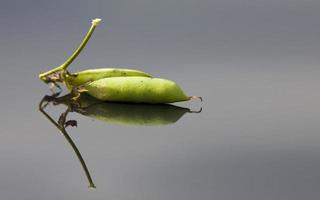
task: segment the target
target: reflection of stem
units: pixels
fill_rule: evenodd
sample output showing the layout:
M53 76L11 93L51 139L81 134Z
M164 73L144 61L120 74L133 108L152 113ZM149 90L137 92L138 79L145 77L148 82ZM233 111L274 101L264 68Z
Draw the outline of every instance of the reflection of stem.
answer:
M83 158L82 157L80 152L75 144L71 138L68 134L66 130L64 125L66 118L67 115L70 111L69 107L64 113L62 113L60 122L58 123L53 119L52 118L49 114L44 111L44 109L47 104L44 106L41 105L43 104L45 99L43 99L40 103L39 108L40 112L44 114L49 120L51 122L57 127L66 139L76 154L78 159L80 162L88 180L89 184L89 188L96 188L96 187L92 179L89 171L87 167Z
M101 20L102 19L94 19L93 21L92 19L92 24L89 30L84 38L77 49L74 52L62 65L39 75L39 78L42 80L46 80L46 76L47 76L54 73L59 71L63 71L67 69L67 68L80 53L90 38L95 29L99 24Z

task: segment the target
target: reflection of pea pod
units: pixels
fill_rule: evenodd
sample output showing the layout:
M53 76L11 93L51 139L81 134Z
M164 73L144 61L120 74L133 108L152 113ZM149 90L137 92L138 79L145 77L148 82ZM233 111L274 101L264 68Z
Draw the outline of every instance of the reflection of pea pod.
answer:
M105 78L97 80L85 85L85 88L90 95L100 100L107 101L125 102L142 103L170 103L189 100L195 97L193 96L186 96L180 87L174 82L169 80L157 78L141 77L114 77L110 78ZM197 98L201 99L201 97L196 97Z
M72 94L69 94L59 97L54 98L51 100L55 106L56 105L62 104L67 106L68 107L72 106L77 109L80 109L88 107L92 105L102 103L102 101L92 97L89 95L85 93L84 92L76 101L72 99Z
M118 124L137 125L151 126L156 125L162 125L171 124L176 122L186 113L191 113L190 109L167 104L160 104L156 105L146 104L130 104L116 103L112 103L102 102L104 103L93 104L85 108L81 109L80 113L89 117L93 118L110 123Z
M109 123L118 124L150 126L157 125L161 125L172 124L176 122L186 113L197 113L202 111L192 111L188 108L185 108L168 104L135 104L107 102L100 101L84 93L80 97L77 101L75 106L75 103L70 94L65 96L59 97L54 100L54 105L63 104L67 106L74 105L74 111L91 118L100 120Z
M72 90L72 87L82 85L88 82L90 82L98 80L104 78L114 77L131 76L136 76L151 77L151 75L141 71L129 69L111 68L103 68L99 69L94 69L86 70L76 73L70 74L66 74L64 78L65 83L68 88Z

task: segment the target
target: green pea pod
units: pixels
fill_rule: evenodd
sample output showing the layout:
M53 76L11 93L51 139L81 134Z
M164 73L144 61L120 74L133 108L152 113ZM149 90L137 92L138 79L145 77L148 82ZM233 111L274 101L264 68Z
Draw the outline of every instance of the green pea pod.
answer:
M111 78L105 78L89 83L84 86L88 94L100 100L107 101L125 102L140 103L151 103L155 104L160 103L172 103L182 101L187 101L194 98L198 98L202 101L201 97L187 96L185 94L179 86L174 82L169 80L157 78L141 77L115 77Z
M92 82L103 78L115 77L128 76L136 76L151 77L151 75L141 71L137 70L128 69L114 68L102 68L98 69L92 69L86 70L71 74L65 74L64 81L64 82L67 87L70 91L73 87L82 85L88 82Z

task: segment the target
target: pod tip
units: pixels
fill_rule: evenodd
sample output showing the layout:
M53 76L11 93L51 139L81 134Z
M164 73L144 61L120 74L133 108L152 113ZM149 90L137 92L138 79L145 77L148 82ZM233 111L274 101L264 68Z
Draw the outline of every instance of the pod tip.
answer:
M102 20L100 18L96 18L92 20L92 25L97 26L99 25Z
M202 103L203 99L201 96L200 96L191 96L189 97L190 101L192 99L199 99Z

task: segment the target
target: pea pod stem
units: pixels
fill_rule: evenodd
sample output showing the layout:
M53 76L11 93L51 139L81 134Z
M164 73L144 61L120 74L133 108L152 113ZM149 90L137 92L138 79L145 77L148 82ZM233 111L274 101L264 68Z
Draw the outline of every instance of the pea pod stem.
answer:
M47 76L60 71L66 71L67 68L74 60L80 53L87 43L94 31L101 21L101 19L97 18L95 19L93 19L91 23L91 26L87 33L82 41L79 46L67 60L61 65L60 66L46 72L39 75L39 78L44 81L48 80L46 79Z

